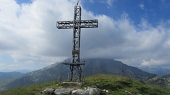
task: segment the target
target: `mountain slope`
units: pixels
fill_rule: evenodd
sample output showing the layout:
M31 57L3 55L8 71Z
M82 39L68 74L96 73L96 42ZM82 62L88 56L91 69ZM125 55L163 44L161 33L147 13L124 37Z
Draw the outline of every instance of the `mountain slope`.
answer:
M20 76L24 75L24 73L16 72L0 72L0 90L4 90L3 86L4 86L8 84L12 81L19 77L22 77Z
M85 60L86 64L84 68L85 70L84 74L88 76L92 74L112 74L121 75L137 79L145 81L146 80L154 76L155 76L155 75L145 72L135 67L129 66L125 64L124 64L120 61L116 61L112 59L87 59L89 60Z
M170 85L170 78L166 78L158 77L159 76L152 78L146 81L146 83L154 85L158 85L164 87L166 87Z
M157 85L163 87L170 87L170 74L167 74L163 76L162 77L158 76L152 78L146 81L146 83L154 85Z
M151 74L143 71L137 68L123 64L122 62L113 60L114 59L101 59L98 58L94 59L83 59L84 62L85 60L84 72L83 74L85 77L88 76L95 74L113 74L126 76L141 80L145 81L146 80L155 76L154 74ZM67 79L69 68L69 66L68 65L64 65L61 63L58 63L51 65L45 68L35 71L32 72L27 74L22 77L17 79L4 87L7 89L14 88L14 87L18 87L31 84L37 83L41 83L58 80L63 80ZM66 60L67 62L71 60Z
M170 78L170 73L168 74L167 74L161 77L164 78Z

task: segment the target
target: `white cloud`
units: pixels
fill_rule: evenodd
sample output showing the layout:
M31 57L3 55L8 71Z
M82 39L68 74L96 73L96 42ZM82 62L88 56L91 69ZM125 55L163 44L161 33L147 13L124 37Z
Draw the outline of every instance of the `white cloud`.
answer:
M144 9L144 4L139 4L139 7L142 9Z
M108 8L112 6L112 5L115 0L107 0L107 4L109 5Z
M168 34L169 29L164 27L164 26L166 26L161 24L155 27L154 27L147 22L147 21L143 19L141 20L141 24L138 26L133 25L133 22L127 17L129 16L122 16L122 18L118 20L113 20L106 16L100 16L102 17L97 19L99 19L99 30L98 28L97 33L92 31L92 32L87 36L92 38L86 38L95 40L81 43L84 44L89 45L89 49L92 49L90 50L86 50L86 57L105 57L114 58L130 65L144 65L143 60L151 60L151 62L148 62L147 66L157 66L166 65L168 64L170 60L168 58L169 54L167 53L169 49L166 47L169 47L169 32ZM151 59L157 60L157 62L152 60ZM93 47L94 43L96 47ZM100 23L101 20L102 23ZM155 62L155 64L152 63ZM96 43L93 42L98 42Z
M75 3L75 0L49 0L51 1L43 0L34 0L32 3L19 5L13 0L2 0L0 3L0 19L0 28L0 55L10 55L14 59L14 63L10 64L15 64L15 68L32 69L40 68L49 64L62 61L66 58L71 57L72 41L72 29L64 30L60 30L56 28L56 21L69 20L73 20L73 11ZM169 22L164 22L155 27L151 25L143 18L138 26L134 25L132 21L128 17L128 15L124 13L120 19L116 20L102 14L100 15L95 15L91 12L87 11L82 7L82 19L98 19L99 23L99 27L96 29L82 29L81 44L81 57L86 58L91 57L113 58L122 61L127 64L132 65L146 65L150 66L159 65L166 65L170 62L169 58L170 54L168 54L170 46L170 33L167 31L170 31L170 28L164 26L169 26ZM6 66L5 61L4 64L0 64L3 68L9 68L10 66ZM106 1L111 3L113 0L109 1Z
M42 65L45 64L49 64L64 60L66 57L67 59L66 55L63 55L60 49L57 49L56 44L62 46L63 41L59 41L59 37L63 38L65 33L59 33L56 27L56 21L62 19L69 20L73 18L72 15L73 15L72 11L70 11L71 7L73 10L73 1L68 2L68 1L59 1L52 0L54 1L38 0L32 2L34 3L30 4L22 4L21 6L17 4L14 0L2 0L0 4L0 17L4 19L0 19L0 43L1 55L5 54L9 54L10 55L15 59L15 63L18 64L28 64L32 63L37 64L41 63ZM67 8L63 8L62 4L63 5L67 5ZM55 53L55 58L53 54L50 53ZM59 34L63 35L63 36L58 36ZM42 67L41 65L37 68ZM48 52L47 50L52 50ZM70 34L72 33L68 33L68 35ZM56 52L58 53L60 54L56 54Z
M144 59L141 65L144 66L159 65L158 66L163 64L165 62L162 60L157 60L151 59L147 61L145 60Z
M117 0L97 0L97 2L105 4L107 4L107 8L108 8L112 7L113 3ZM90 0L90 2L94 2L96 0Z
M115 1L113 0L107 0L107 4L110 6L112 6L112 3Z
M91 3L94 3L94 0L90 0Z

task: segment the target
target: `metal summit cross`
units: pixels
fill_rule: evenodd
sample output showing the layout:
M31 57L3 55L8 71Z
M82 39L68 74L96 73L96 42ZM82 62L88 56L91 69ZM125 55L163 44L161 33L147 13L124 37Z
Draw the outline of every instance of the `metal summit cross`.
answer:
M85 65L85 63L80 63L80 40L81 28L97 28L98 26L98 21L97 19L93 20L81 20L81 6L77 3L74 8L74 20L72 21L57 21L57 25L56 25L58 29L72 29L73 27L73 41L72 54L72 58L70 63L66 63L66 62L62 64L69 65L70 65L69 80L72 81L79 80L77 81L82 81L82 72L81 65Z

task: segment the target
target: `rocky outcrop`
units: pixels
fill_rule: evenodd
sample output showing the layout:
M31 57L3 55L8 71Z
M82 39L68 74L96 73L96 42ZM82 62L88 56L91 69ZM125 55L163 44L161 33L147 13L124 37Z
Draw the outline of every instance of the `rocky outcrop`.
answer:
M78 90L73 90L72 93L74 95L89 95L87 90L77 89Z
M96 88L91 88L90 86L87 90L89 94L87 95L100 95L100 89Z
M42 94L53 94L55 90L56 89L51 88L47 88L40 93Z
M73 89L69 88L63 88L59 89L56 89L54 92L55 95L68 95L72 93Z
M98 88L91 87L87 87L87 89L78 89L66 88L62 88L54 90L53 88L47 88L43 91L42 92L41 91L42 95L48 95L46 94L51 95L100 95L100 89Z

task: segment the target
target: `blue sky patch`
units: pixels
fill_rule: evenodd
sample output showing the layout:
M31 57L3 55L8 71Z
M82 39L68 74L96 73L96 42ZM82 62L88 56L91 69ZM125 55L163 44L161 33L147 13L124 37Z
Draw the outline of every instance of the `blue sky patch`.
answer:
M32 3L32 0L15 0L17 3L21 5L21 4L26 3Z

